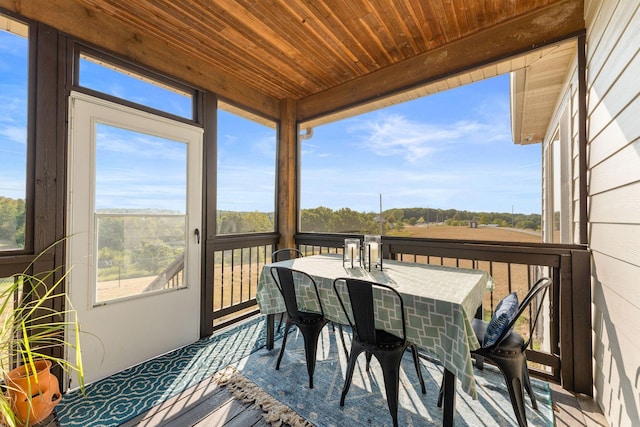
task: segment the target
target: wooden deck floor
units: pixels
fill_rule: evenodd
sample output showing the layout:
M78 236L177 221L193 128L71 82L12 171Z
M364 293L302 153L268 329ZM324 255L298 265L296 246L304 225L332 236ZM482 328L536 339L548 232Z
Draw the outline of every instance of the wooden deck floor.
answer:
M187 390L164 403L133 419L121 425L121 427L186 427L190 426L201 427L266 427L270 425L263 419L261 410L253 408L251 404L241 402L233 398L232 394L225 388L218 386L214 381L205 381ZM578 426L595 427L609 427L599 408L592 399L586 396L576 396L557 385L551 384L551 396L554 408L555 426L562 427L574 427ZM40 425L40 427L59 427L54 417L51 417Z
M184 427L188 426L207 427L217 426L222 427L247 427L252 426L259 427L270 426L263 419L261 410L253 408L251 404L243 403L234 399L228 390L212 382L206 381L187 390L181 394L122 425L121 427ZM556 385L551 385L551 395L554 409L555 425L559 427L573 427L577 426L598 427L608 427L606 420L593 400L585 396L576 396Z
M120 426L125 427L143 426L150 427L185 427L189 426L210 427L253 427L264 427L270 425L263 419L261 410L253 408L251 404L239 401L233 397L230 391L211 380L206 380L185 391L143 414Z

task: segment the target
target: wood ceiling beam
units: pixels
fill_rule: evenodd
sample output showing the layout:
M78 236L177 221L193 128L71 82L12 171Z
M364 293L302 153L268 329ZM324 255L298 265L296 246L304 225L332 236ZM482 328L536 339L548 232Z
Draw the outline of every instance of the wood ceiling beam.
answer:
M564 0L470 36L351 81L299 100L297 104L297 117L299 121L304 121L346 108L355 106L383 97L469 70L561 40L581 34L585 31L583 8L583 0Z
M50 0L44 1L22 0L0 0L0 7L30 19L38 21L76 38L107 50L124 58L218 95L228 100L250 108L256 112L278 120L280 113L280 101L242 83L233 77L225 74L214 72L212 65L199 58L191 56L170 47L160 39L149 37L127 26L105 13L101 13L93 8L87 7L74 0Z

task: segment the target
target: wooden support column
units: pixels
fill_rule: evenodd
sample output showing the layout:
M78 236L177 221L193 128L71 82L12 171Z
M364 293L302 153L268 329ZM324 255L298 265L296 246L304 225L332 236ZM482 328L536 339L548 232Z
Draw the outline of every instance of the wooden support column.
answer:
M297 228L298 193L297 188L298 173L297 166L297 136L296 103L293 99L286 99L281 102L280 127L278 138L277 163L277 230L280 234L279 247L295 247L295 235Z

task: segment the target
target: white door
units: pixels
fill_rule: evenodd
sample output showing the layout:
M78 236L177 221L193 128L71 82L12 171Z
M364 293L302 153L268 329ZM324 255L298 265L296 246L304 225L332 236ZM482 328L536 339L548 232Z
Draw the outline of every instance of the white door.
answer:
M81 343L85 382L89 383L153 357L197 340L199 336L200 302L200 259L202 132L199 128L77 93L72 93L70 101L70 139L67 192L68 220L67 263L71 269L68 284L70 299L77 312L81 330Z

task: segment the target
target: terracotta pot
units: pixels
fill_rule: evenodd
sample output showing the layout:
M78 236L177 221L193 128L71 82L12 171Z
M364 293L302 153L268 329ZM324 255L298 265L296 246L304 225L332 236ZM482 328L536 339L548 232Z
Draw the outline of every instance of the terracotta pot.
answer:
M61 400L61 395L57 378L50 372L51 362L47 360L39 360L34 362L37 374L38 381L37 385L34 376L31 375L27 376L25 366L21 366L9 372L5 376L6 389L5 393L12 405L17 420L25 426L29 426L41 422L49 416L57 403Z

